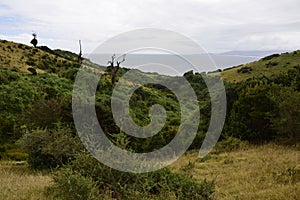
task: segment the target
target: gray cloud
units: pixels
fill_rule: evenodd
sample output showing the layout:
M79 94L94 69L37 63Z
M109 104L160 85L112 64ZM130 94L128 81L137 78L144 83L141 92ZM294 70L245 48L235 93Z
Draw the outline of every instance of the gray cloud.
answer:
M189 0L185 1L179 0L170 1L162 0L146 0L142 1L134 0L124 2L120 0L92 0L88 1L70 0L48 1L30 0L26 1L12 0L3 0L0 5L1 33L1 38L12 39L26 43L32 31L36 31L39 35L40 42L54 48L61 48L78 51L77 40L83 40L84 52L91 52L100 43L117 34L139 28L163 28L181 33L189 37L211 52L218 52L239 49L245 50L262 49L298 49L300 42L297 36L300 32L300 5L298 0L280 0L276 1L268 0L255 1L245 0ZM13 18L10 27L7 22L7 17Z

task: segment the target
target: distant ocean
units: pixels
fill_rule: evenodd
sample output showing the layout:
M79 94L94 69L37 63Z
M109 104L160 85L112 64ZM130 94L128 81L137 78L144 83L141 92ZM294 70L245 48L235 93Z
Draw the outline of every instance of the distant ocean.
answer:
M195 72L207 72L214 71L218 69L223 69L244 64L258 60L263 57L275 53L280 53L285 51L257 51L245 52L233 51L220 54L196 54L179 56L167 54L130 54L126 55L125 60L120 66L128 68L134 68L139 69L146 72L155 72L161 74L175 76L181 76L186 72L192 70ZM101 66L107 66L107 62L111 59L112 54L92 54L87 57ZM121 54L116 56L120 56L118 60L122 60Z

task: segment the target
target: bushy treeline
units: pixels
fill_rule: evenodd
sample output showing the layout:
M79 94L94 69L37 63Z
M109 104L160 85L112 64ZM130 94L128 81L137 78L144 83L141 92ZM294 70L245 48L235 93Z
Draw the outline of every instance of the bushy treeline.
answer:
M233 137L253 143L263 143L267 141L275 141L284 144L294 144L299 142L300 132L300 113L299 109L300 105L300 66L296 66L277 76L269 77L264 76L252 78L242 82L236 83L230 83L225 81L227 100L227 112L226 121L220 139L225 139L229 137ZM202 121L199 128L205 130L208 124L210 117L210 111L208 93L200 74L189 72L183 75L188 79L198 95L199 99L202 117Z
M299 79L300 68L296 66L287 72L275 77L263 77L254 78L238 83L225 83L227 96L227 113L226 122L220 139L234 137L254 143L259 143L273 140L285 143L297 143L299 139ZM73 124L71 106L71 98L73 82L72 76L68 79L49 74L40 74L36 76L22 74L8 70L1 70L0 76L1 84L0 96L1 120L0 133L1 143L14 142L24 134L37 129L51 131L59 123L69 126L75 137L76 133ZM162 130L154 137L143 139L128 136L131 150L137 152L148 152L162 147L169 143L177 133L180 123L180 106L175 95L165 87L152 84L148 84L135 91L130 101L130 112L134 121L141 126L147 125L150 121L149 114L149 108L156 103L161 104L167 111L167 121ZM95 107L99 122L109 138L115 142L116 136L122 132L115 123L111 111L111 102L110 98L113 90L113 86L110 81L110 73L108 72L101 77L96 94L96 103ZM190 148L199 148L204 138L210 119L210 104L209 93L201 74L189 72L183 75L191 84L197 94L201 115L197 136ZM126 73L125 68L118 71L119 77Z
M300 67L296 66L287 72L275 77L260 77L247 80L237 84L226 84L227 98L229 101L227 117L223 132L223 136L233 136L254 143L262 143L266 141L276 141L282 144L294 144L299 143L300 133Z
M63 70L59 76L52 74L40 74L32 75L20 73L3 68L0 72L1 87L0 94L0 106L1 110L0 117L1 122L0 133L0 147L2 158L15 158L6 156L13 151L22 155L20 160L27 159L28 164L35 169L51 169L55 171L53 187L48 190L48 195L54 198L63 199L98 199L102 197L122 199L142 198L147 199L175 198L184 199L208 199L212 196L214 189L214 183L210 181L197 182L190 177L178 174L166 169L151 173L135 174L119 172L103 165L86 153L76 133L72 119L71 100L74 76L65 76ZM142 143L138 140L131 140L128 146L120 146L139 152L146 152L162 146L169 142L176 133L176 129L180 122L176 97L165 88L161 88L155 85L149 85L144 88L140 88L133 96L131 102L133 118L138 123L143 125L149 122L147 107L159 102L168 109L168 122L161 134L155 138ZM110 82L109 72L102 77L97 90L95 107L98 115L98 119L109 137L119 146L119 138L114 135L122 134L113 121L110 108L110 97L113 86ZM127 71L121 68L119 76Z

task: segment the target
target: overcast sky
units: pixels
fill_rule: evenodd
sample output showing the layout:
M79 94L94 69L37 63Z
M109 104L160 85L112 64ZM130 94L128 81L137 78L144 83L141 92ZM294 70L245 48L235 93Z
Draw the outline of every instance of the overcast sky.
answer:
M192 39L201 45L209 52L221 52L235 50L291 50L300 49L300 0L294 0L178 0L90 0L86 1L72 0L50 0L46 1L38 0L0 0L0 38L29 44L32 32L38 33L39 45L46 45L52 48L59 48L78 52L78 39L82 40L84 53L92 52L99 44L112 37L121 33L141 28L162 28L180 33Z

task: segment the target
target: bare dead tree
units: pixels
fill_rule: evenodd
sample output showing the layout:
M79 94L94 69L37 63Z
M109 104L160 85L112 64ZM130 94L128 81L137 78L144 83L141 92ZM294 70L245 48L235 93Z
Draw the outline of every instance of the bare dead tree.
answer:
M111 67L111 83L114 84L116 80L116 76L118 69L119 71L120 64L124 62L125 61L125 57L126 55L125 53L122 57L122 60L118 60L118 57L116 60L116 56L114 53L111 59L111 61L108 61L109 67ZM116 67L114 64L116 61Z
M79 40L79 44L80 50L78 56L78 63L81 64L82 64L83 58L82 57L82 53L81 40Z
M120 61L117 61L117 66L119 69L120 64L125 61L126 54L125 54L121 57L124 58Z
M31 41L30 43L35 47L37 46L38 42L37 38L36 40L37 35L38 34L34 33L31 35L34 37Z
M110 66L108 67L112 67L113 69L114 65L114 64L116 56L117 55L113 54L110 61L109 60L107 64Z

